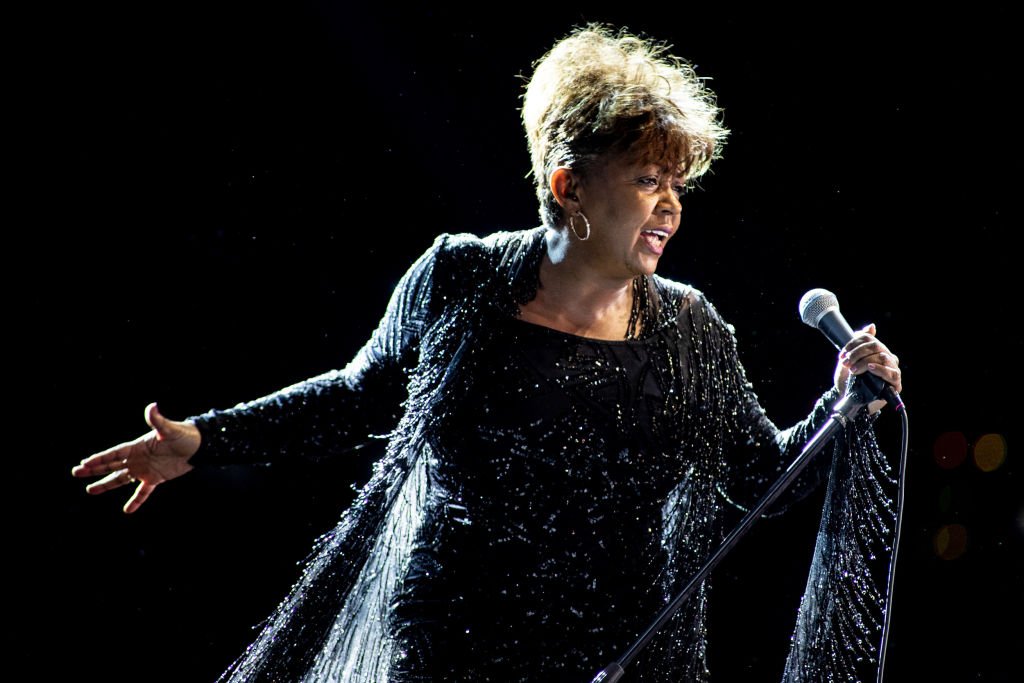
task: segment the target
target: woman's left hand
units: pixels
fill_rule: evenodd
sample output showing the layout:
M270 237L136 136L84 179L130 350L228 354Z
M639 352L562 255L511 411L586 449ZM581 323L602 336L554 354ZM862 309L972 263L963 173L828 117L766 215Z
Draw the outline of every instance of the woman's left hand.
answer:
M845 390L849 374L858 375L867 372L877 375L893 386L897 393L902 392L901 372L899 368L899 358L894 354L881 342L874 337L876 329L873 323L856 333L840 352L834 376L835 385L841 392ZM868 403L869 414L873 414L886 405L886 401L880 399Z

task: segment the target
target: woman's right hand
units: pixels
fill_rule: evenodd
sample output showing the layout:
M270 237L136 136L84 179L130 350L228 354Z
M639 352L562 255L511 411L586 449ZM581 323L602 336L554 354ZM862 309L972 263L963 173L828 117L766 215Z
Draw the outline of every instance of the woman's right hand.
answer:
M122 509L128 514L135 512L148 498L158 485L187 473L194 468L187 462L198 450L201 440L201 435L194 423L168 420L159 412L156 403L152 403L145 409L145 419L152 429L135 440L123 443L85 458L71 472L73 476L81 478L106 475L101 479L88 485L85 490L90 494L98 494L138 482L137 487Z

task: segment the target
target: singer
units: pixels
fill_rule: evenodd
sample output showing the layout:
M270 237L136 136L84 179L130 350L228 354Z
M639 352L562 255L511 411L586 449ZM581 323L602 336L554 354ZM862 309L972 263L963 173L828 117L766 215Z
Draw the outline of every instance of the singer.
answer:
M575 29L539 60L525 90L522 112L539 203L540 226L478 236L442 233L401 279L376 330L349 364L261 398L177 421L147 407L148 434L82 460L73 476L102 478L86 487L91 494L132 487L124 511L134 513L160 485L199 467L274 461L304 455L345 457L370 439L386 439L387 452L337 526L320 540L303 573L251 646L222 675L227 681L587 681L628 646L722 540L728 511L752 505L824 421L852 375L871 372L902 391L898 358L866 327L846 344L806 419L783 431L766 416L739 360L735 332L698 288L655 275L659 259L679 230L685 191L719 157L727 134L714 98L688 64L650 40L595 24ZM870 676L886 577L872 575L866 555L883 551L890 516L881 492L890 475L872 432L881 401L849 423L833 454L807 470L789 502L828 480L822 525L785 670L785 681L854 681ZM710 681L706 654L710 579L662 631L627 674L629 681Z

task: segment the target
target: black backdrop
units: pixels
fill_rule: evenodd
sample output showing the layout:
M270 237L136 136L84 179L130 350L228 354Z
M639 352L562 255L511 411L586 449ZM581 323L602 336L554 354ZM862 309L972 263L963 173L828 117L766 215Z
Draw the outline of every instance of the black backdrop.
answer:
M331 526L373 460L203 471L161 488L136 516L121 515L122 491L92 499L66 472L83 456L143 431L142 408L153 399L173 419L249 399L347 362L377 323L393 284L438 233L531 227L538 221L518 112L521 79L535 59L576 23L601 19L669 42L716 90L732 135L722 159L685 202L682 230L663 257L659 272L702 288L738 330L743 358L768 412L783 426L802 416L831 379L834 350L796 317L796 301L810 287L830 288L855 327L870 322L902 360L912 431L906 517L889 656L891 680L1008 681L1021 637L1021 469L1008 406L1022 347L1009 332L1018 293L1008 231L1019 224L1008 200L1022 168L1012 99L1019 79L1009 18L1000 14L896 15L891 10L807 15L791 12L733 15L662 6L612 12L494 7L487 12L351 10L338 3L293 2L273 7L251 5L48 8L31 21L12 76L20 92L7 105L27 115L12 137L20 152L14 200L20 207L8 270L27 273L7 288L25 349L13 363L17 382L13 450L12 487L18 494L11 565L29 570L13 591L23 613L17 650L49 677L56 670L116 680L210 681L252 640L252 630L286 592L314 538ZM715 575L711 665L719 680L775 681L779 676L816 529L820 494L781 519L764 521ZM967 461L949 470L936 466L932 444L948 432L961 433L969 446L986 433L1002 433L1010 447L1005 465L986 473ZM967 530L966 549L948 560L936 553L936 532L954 522ZM899 421L889 414L878 425L885 450L896 456Z

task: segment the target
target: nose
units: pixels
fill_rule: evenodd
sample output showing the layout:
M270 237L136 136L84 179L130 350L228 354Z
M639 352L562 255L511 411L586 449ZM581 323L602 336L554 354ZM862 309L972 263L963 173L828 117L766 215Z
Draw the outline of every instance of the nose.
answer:
M656 213L671 215L676 215L681 213L681 202L680 198L670 184L668 186L663 187L656 209Z

